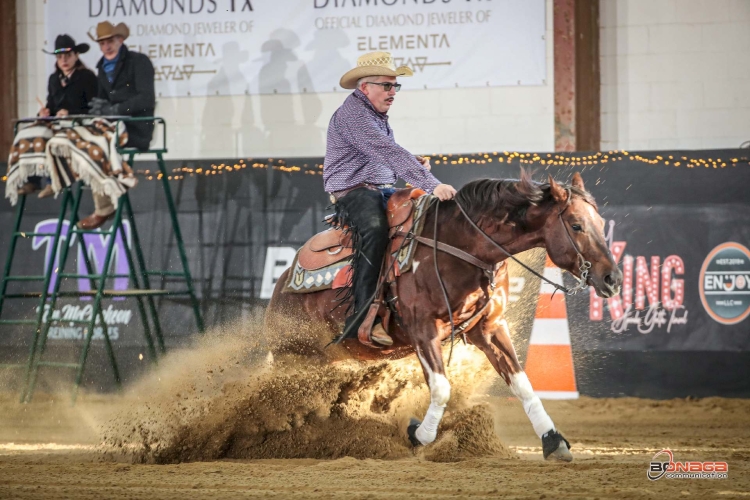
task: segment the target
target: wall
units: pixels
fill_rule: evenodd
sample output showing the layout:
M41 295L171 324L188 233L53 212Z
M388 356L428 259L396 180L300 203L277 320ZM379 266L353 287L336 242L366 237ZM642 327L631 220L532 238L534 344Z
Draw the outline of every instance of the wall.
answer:
M600 26L600 40L602 93L602 149L706 149L738 146L744 141L750 140L750 2L746 0L645 0L608 1L601 1Z
M416 153L456 153L501 150L551 151L554 147L552 0L547 0L547 84L542 86L506 87L410 91L402 90L390 115L398 142ZM170 159L300 156L322 156L325 150L325 132L331 115L348 94L343 91L321 94L170 98L160 98L156 113L168 119ZM45 99L47 78L54 66L53 58L40 52L44 42L44 0L26 0L18 2L19 73L19 115L34 116L39 106L35 98ZM89 41L84 33L71 33L78 43ZM260 56L251 49L251 58Z

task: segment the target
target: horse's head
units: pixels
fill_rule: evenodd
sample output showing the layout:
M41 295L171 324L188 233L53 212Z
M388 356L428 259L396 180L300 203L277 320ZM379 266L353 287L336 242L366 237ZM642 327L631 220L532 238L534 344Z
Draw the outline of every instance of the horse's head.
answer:
M571 187L562 186L549 176L549 194L552 200L553 207L542 229L544 242L548 255L554 264L580 278L590 263L590 268L586 277L586 283L592 287L600 297L609 298L619 293L623 276L614 259L606 243L604 233L604 221L599 214L595 203L590 194L586 191L580 174L576 172L573 177Z

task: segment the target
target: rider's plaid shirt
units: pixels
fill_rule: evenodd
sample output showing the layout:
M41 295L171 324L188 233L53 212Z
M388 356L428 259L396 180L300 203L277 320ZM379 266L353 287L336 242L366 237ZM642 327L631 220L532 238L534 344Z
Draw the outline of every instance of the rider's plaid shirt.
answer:
M334 114L329 124L327 136L327 147L323 172L325 190L330 193L345 190L362 183L375 184L394 184L398 177L412 185L431 193L440 182L416 160L414 156L395 142L393 132L388 123L388 116L375 110L365 94L357 88Z

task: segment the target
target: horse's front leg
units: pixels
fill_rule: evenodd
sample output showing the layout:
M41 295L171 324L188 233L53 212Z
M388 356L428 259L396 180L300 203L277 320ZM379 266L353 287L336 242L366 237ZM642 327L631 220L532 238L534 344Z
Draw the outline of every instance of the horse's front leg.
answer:
M569 451L570 445L560 433L556 431L553 421L546 412L540 399L534 392L528 377L522 369L516 355L511 339L508 325L497 304L493 304L493 311L476 327L468 334L470 341L484 352L493 366L513 392L521 401L524 409L537 435L541 438L544 458L571 461L573 457Z
M414 346L430 390L430 404L421 424L414 420L410 423L408 430L409 438L414 446L431 444L436 438L438 427L443 416L447 404L450 398L451 387L445 375L441 346L436 331L426 339L415 341Z

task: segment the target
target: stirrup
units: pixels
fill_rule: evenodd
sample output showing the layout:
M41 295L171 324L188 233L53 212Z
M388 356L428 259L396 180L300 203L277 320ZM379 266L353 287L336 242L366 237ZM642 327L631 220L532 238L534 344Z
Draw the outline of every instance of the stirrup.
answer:
M376 302L370 305L367 315L361 324L358 331L358 340L363 344L369 347L376 348L381 348L385 346L374 343L372 339L372 331L375 319L377 316L380 305Z
M372 342L380 346L385 347L389 347L393 345L393 340L387 332L384 327L382 323L377 323L372 329L371 334L371 338ZM377 337L372 334L377 331L381 332Z

